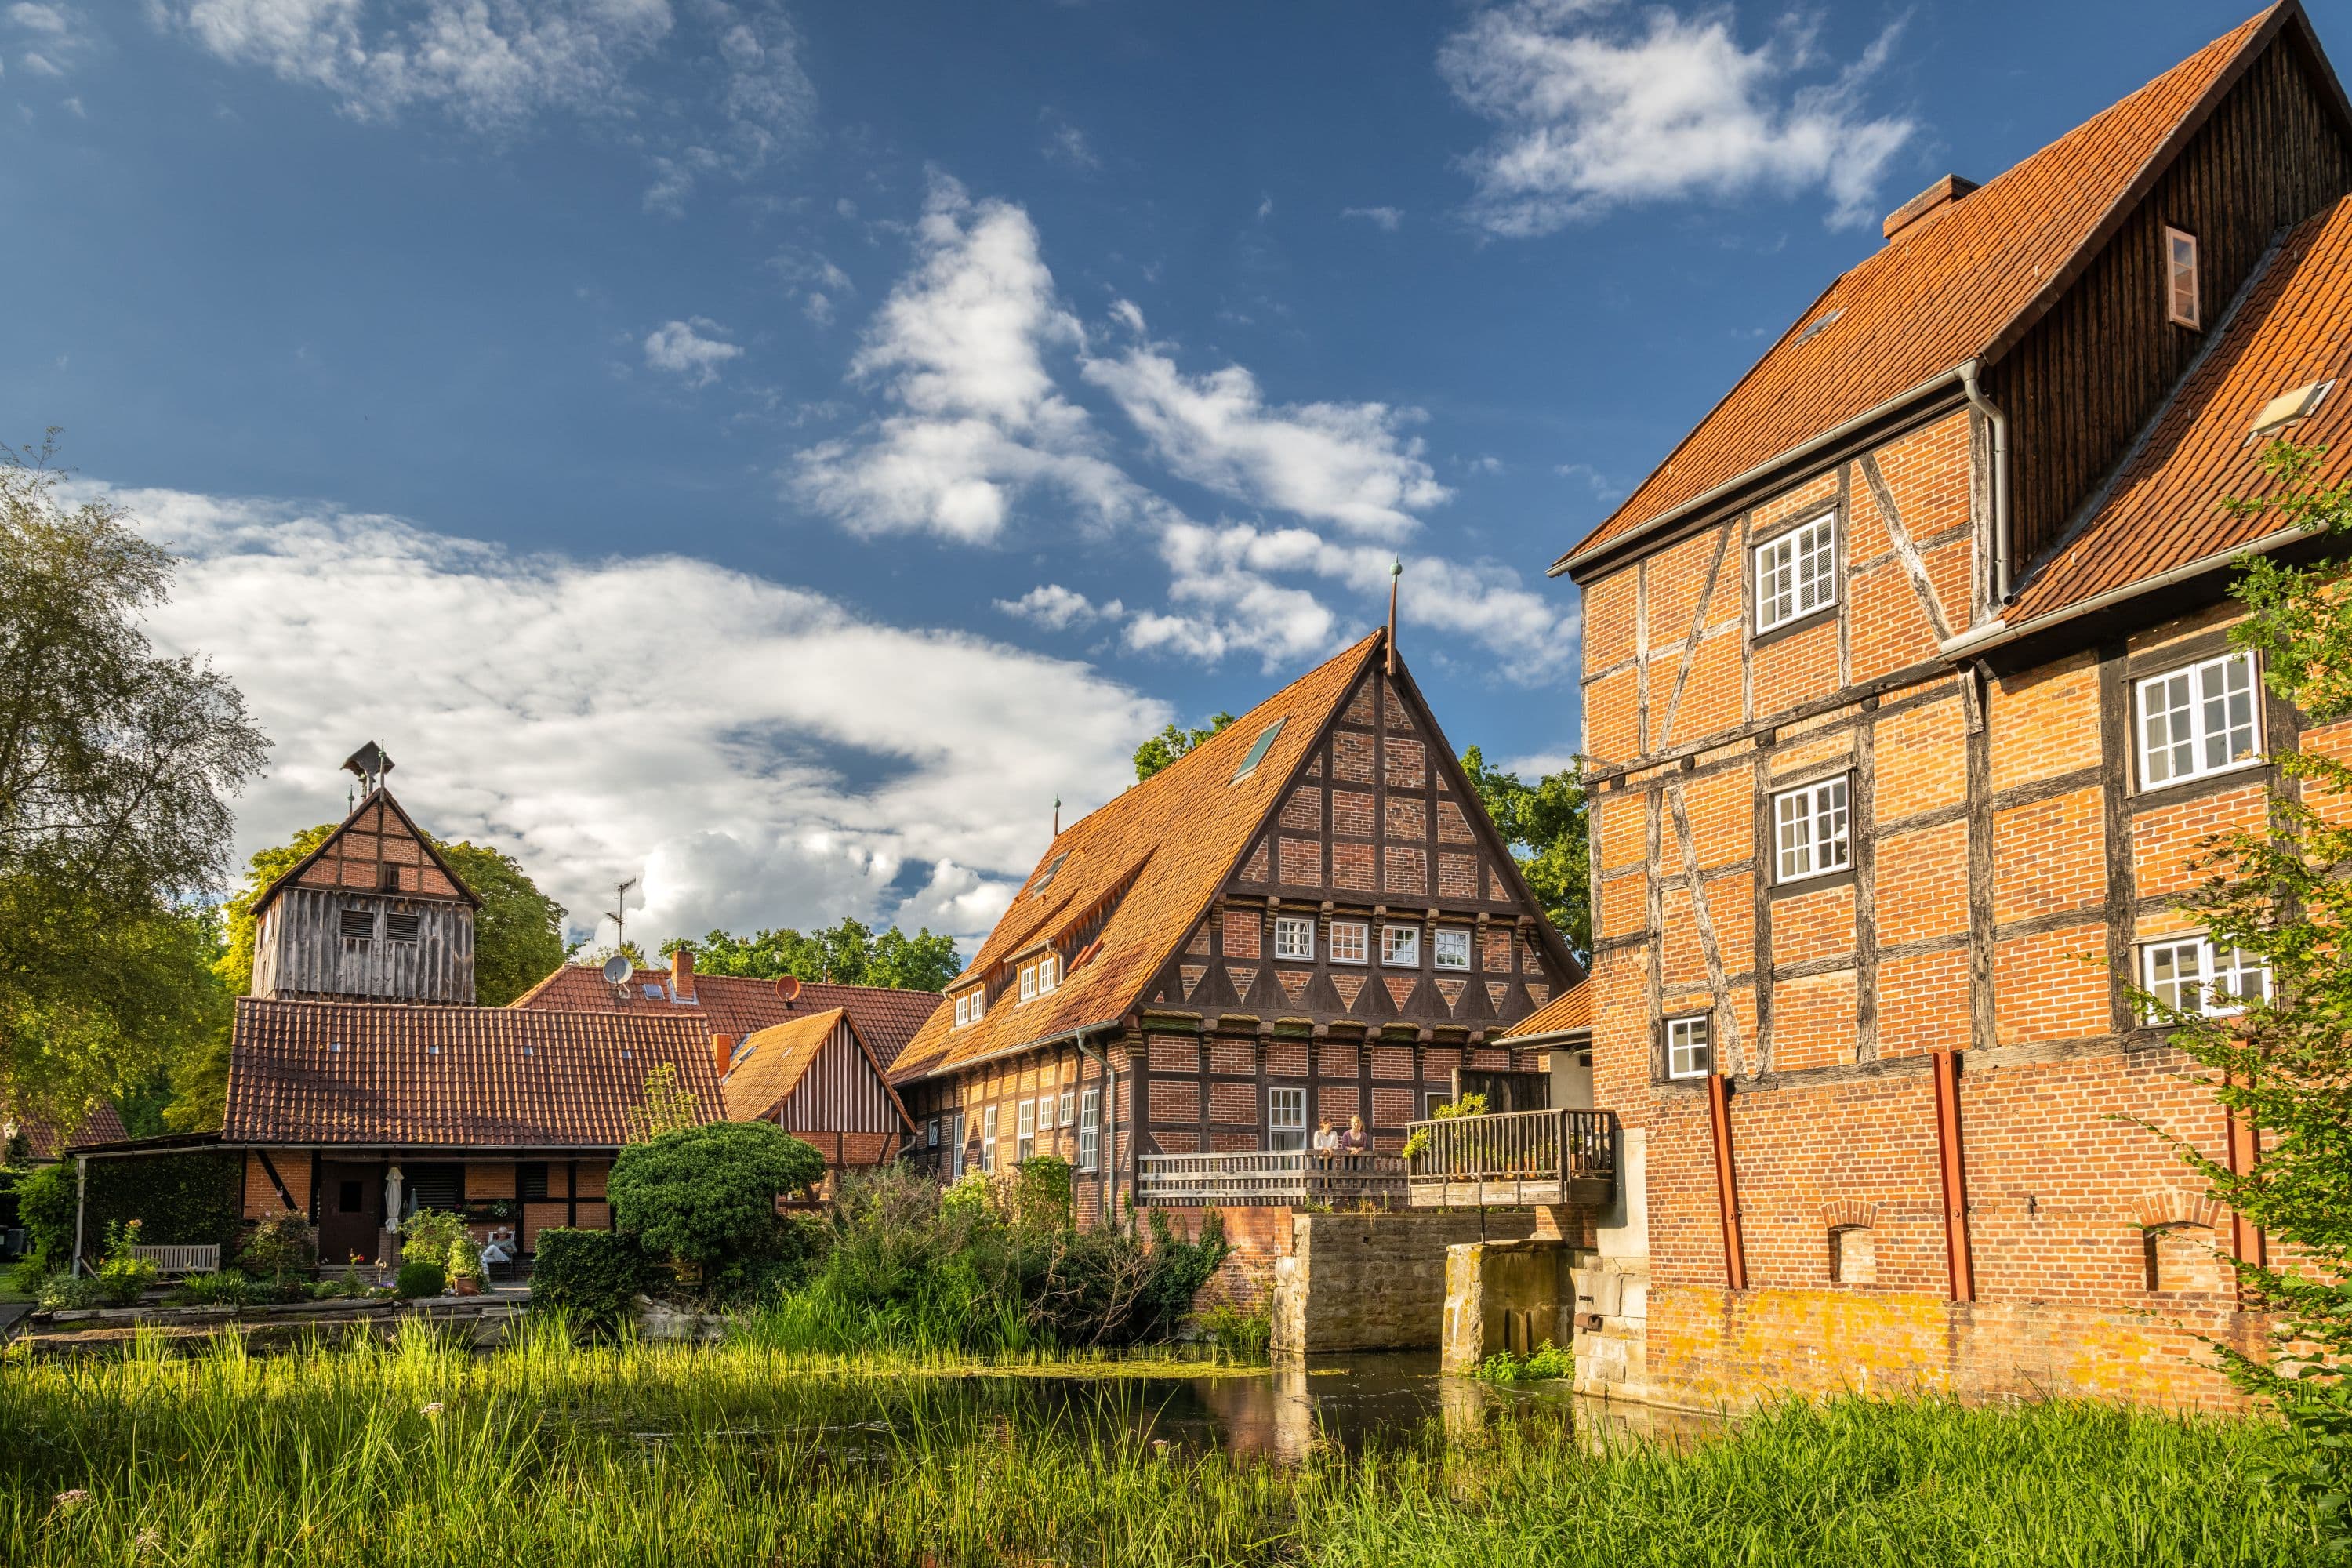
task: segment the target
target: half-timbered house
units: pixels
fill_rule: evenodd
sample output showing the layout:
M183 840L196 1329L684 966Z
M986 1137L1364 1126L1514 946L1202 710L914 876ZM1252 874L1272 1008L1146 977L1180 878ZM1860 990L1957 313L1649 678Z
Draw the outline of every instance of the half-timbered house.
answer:
M2231 1397L2195 1335L2257 1344L2221 1256L2259 1256L2264 1238L2216 1206L2143 1121L2175 1130L2220 1162L2255 1158L2256 1130L2231 1123L2134 1002L2134 987L2227 1011L2268 978L2204 942L2175 905L2202 835L2260 821L2282 747L2346 751L2344 726L2315 731L2264 689L2258 659L2228 647L2230 563L2245 552L2303 548L2297 531L2221 501L2271 490L2253 457L2274 434L2328 447L2324 479L2352 470L2352 112L2299 6L2268 10L1994 180L1943 180L1886 219L1884 246L1836 280L1626 501L1559 563L1583 589L1585 736L1593 816L1592 1056L1595 1101L1621 1120L1621 1193L1573 1314L1587 1386L1690 1405L1744 1399L1775 1385L2113 1394L2218 1404Z
M1377 632L1285 688L1168 767L1058 832L996 927L892 1071L920 1131L919 1158L944 1179L1051 1152L1074 1162L1082 1215L1097 1217L1123 1201L1290 1204L1314 1197L1307 1140L1320 1120L1363 1122L1375 1152L1353 1173L1402 1190L1393 1160L1409 1123L1452 1093L1457 1071L1528 1068L1496 1037L1556 997L1582 973L1540 911L1387 635Z

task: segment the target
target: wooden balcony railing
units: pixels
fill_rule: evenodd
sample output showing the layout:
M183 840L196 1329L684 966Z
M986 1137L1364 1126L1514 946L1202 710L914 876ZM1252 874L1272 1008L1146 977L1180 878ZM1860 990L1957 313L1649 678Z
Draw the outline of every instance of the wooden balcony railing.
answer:
M1412 1122L1408 1131L1407 1184L1412 1206L1508 1206L1540 1204L1608 1204L1613 1198L1617 1175L1617 1124L1614 1113L1599 1110L1544 1110Z
M1402 1205L1406 1190L1404 1160L1391 1155L1342 1156L1321 1161L1304 1151L1140 1156L1138 1200L1142 1205L1162 1206L1324 1205L1336 1210Z

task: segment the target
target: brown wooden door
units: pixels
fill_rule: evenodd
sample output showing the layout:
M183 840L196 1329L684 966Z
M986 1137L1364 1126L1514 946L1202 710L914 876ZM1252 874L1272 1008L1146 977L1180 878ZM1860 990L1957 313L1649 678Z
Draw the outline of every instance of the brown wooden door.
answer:
M320 1202L320 1253L322 1267L332 1268L346 1265L355 1253L370 1264L375 1260L383 1216L384 1166L381 1162L355 1163L327 1161L321 1163Z

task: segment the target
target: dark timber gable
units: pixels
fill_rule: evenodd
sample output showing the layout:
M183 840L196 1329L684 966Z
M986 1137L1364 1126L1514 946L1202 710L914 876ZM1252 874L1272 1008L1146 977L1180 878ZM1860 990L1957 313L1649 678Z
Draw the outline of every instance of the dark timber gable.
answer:
M1986 392L2013 423L2012 542L2020 578L2047 558L2216 333L2230 306L2254 276L2282 232L2352 190L2352 125L2340 88L2299 15L2290 16L2186 137L2178 154L2083 268L2080 277L1987 373ZM2194 330L2169 321L2165 307L2163 233L2170 226L2198 239L2202 328Z

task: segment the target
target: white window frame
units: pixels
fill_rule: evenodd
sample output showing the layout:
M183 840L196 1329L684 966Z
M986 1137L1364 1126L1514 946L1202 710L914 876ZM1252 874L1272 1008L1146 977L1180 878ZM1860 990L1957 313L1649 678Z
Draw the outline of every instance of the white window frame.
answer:
M997 1130L999 1108L992 1104L983 1108L981 1146L981 1168L983 1173L993 1173L996 1169Z
M960 1178L964 1171L967 1155L965 1113L959 1109L949 1118L950 1141L948 1173L950 1179Z
M1267 1091L1267 1149L1273 1152L1303 1151L1307 1147L1307 1089L1303 1087L1270 1087Z
M1098 1167L1100 1120L1100 1089L1089 1086L1081 1092L1077 1143L1078 1169L1090 1173Z
M1016 1165L1034 1157L1036 1135L1036 1100L1024 1099L1016 1105Z
M1369 928L1366 922L1334 921L1328 928L1327 958L1330 963L1361 965L1369 963Z
M1454 1099L1449 1090L1423 1089L1423 1120L1437 1120L1440 1110L1451 1104Z
M1310 961L1315 957L1314 920L1310 917L1278 916L1275 922L1275 958L1278 960Z
M1066 1087L1060 1091L1058 1102L1058 1126L1065 1129L1074 1127L1075 1121L1076 1090Z
M2201 272L2199 242L2193 234L2168 226L2164 229L2164 265L2165 307L2169 322L2201 331ZM2186 285L2186 304L2182 303L2184 280Z
M1715 1071L1710 1018L1704 1014L1666 1019L1666 1077L1671 1080L1695 1080L1711 1076Z
M2227 965L2218 963L2219 952L2208 936L2194 934L2147 942L2140 946L2140 988L2169 1005L2179 1008L2181 989L2193 988L2198 1005L2194 1011L2207 1017L2227 1017L2242 1013L2250 1001L2267 999L2273 992L2270 967L2242 949L2232 949ZM2246 988L2249 979L2258 982L2259 991L2250 994Z
M1019 999L1024 1004L1034 999L1037 994L1037 968L1034 964L1022 967L1019 973Z
M1466 971L1472 967L1472 933L1465 928L1439 927L1433 935L1433 965L1439 969ZM1458 946L1458 957L1448 959L1449 942Z
M2260 671L2252 651L2233 651L2140 679L2134 683L2132 714L2139 788L2147 791L2261 764L2264 756L2263 684ZM2243 755L2228 757L2229 739L2242 728L2252 749ZM2164 699L2164 739L2158 742L2152 727L2152 701ZM2185 744L2191 759L2187 771L2176 771L2175 752ZM2228 710L2242 700L2246 709L2242 727ZM2231 691L2227 685L2232 671L2242 676L2242 689ZM2213 728L2215 704L2222 706L2222 728ZM2218 696L2209 689L2215 679L2224 683ZM2185 693L2186 706L2171 706L2172 700ZM2187 736L2174 732L2185 724Z
M1751 552L1751 576L1756 609L1756 633L1762 634L1835 606L1838 602L1838 546L1835 511L1828 512L1756 544ZM1789 577L1784 590L1777 584L1768 590L1768 579L1785 571ZM1822 565L1816 575L1803 575L1808 566Z
M1852 792L1848 774L1841 774L1803 786L1776 793L1771 801L1774 881L1782 886L1853 868Z
M927 1138L926 1148L935 1150L940 1146L940 1120L935 1117L929 1119L927 1125Z
M971 993L971 1019L975 1024L982 1020L985 1015L986 995L984 986Z
M1043 994L1057 988L1059 978L1059 963L1058 955L1049 955L1041 959L1036 965L1037 985L1038 994Z
M1381 963L1384 967L1419 968L1420 964L1420 928L1417 924L1388 923L1381 927Z
M958 995L955 1005L955 1026L961 1027L968 1026L971 1021L970 1010L971 998L969 993Z

